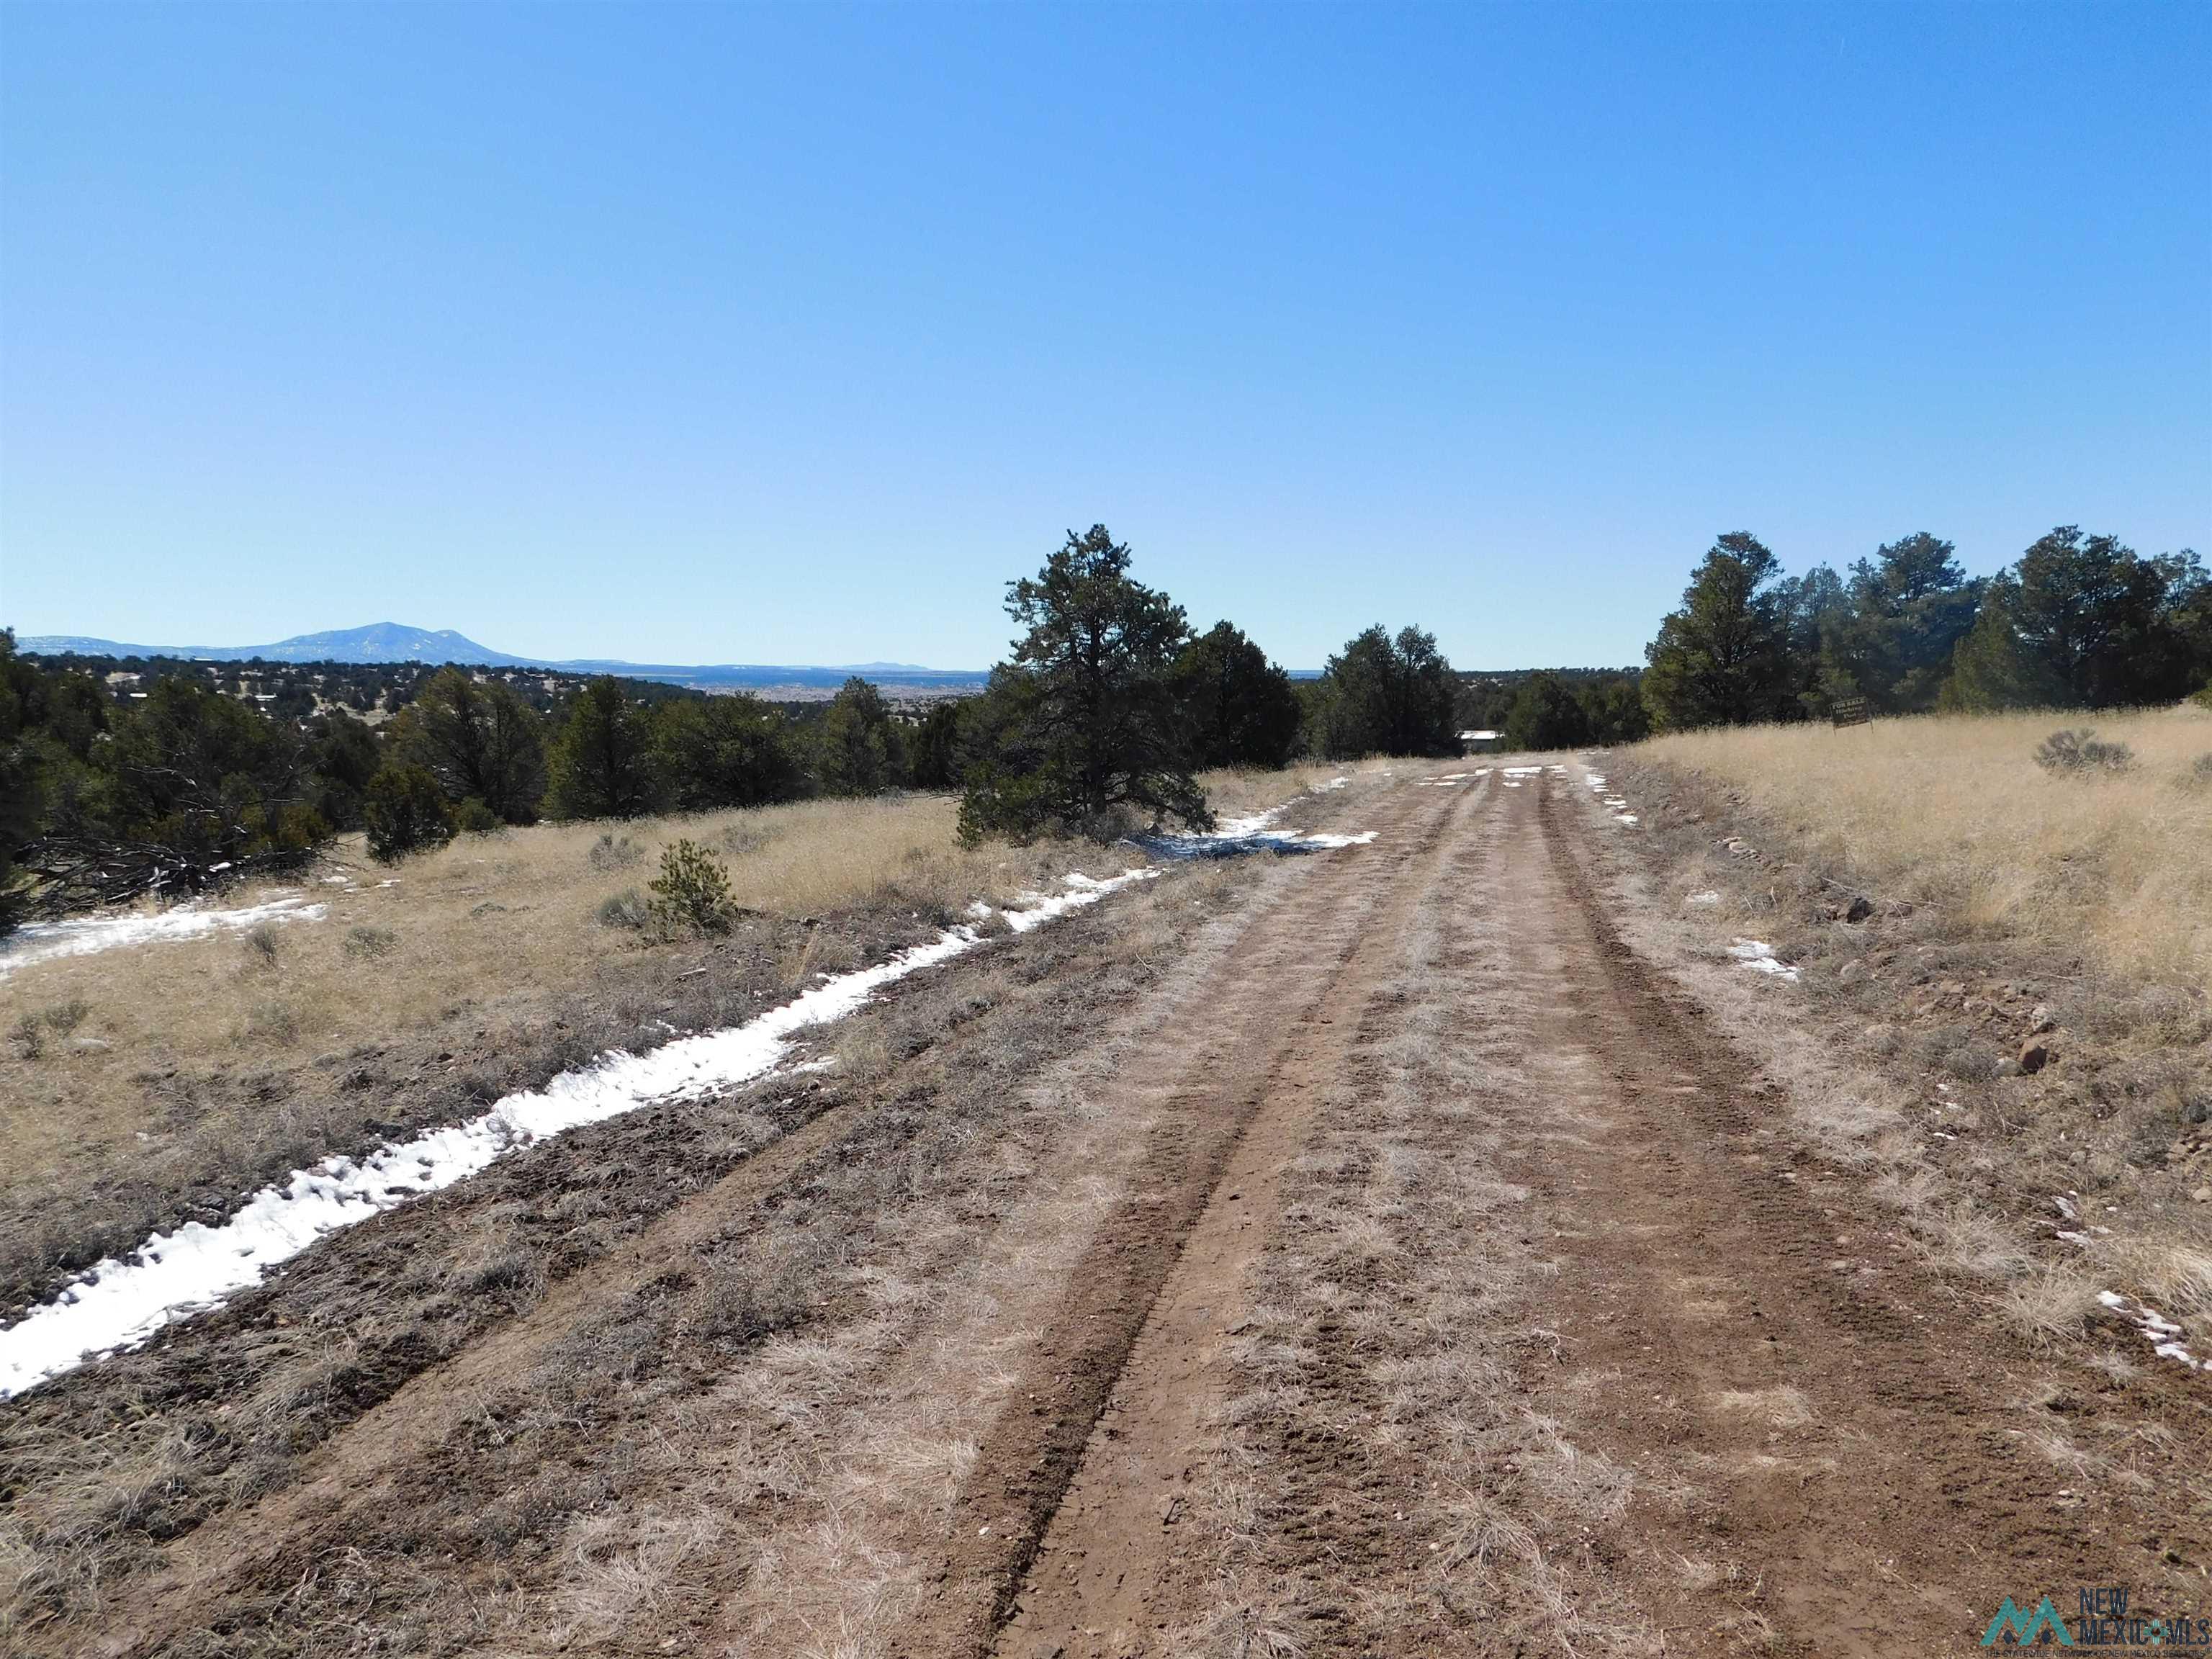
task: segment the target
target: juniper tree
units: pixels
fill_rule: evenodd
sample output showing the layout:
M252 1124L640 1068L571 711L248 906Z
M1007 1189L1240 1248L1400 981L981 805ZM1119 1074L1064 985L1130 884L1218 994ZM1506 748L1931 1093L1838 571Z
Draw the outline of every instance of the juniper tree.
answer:
M660 798L659 775L654 762L653 724L647 712L631 702L622 683L610 675L591 679L574 699L553 744L550 763L550 805L556 816L567 818L633 817L654 811Z

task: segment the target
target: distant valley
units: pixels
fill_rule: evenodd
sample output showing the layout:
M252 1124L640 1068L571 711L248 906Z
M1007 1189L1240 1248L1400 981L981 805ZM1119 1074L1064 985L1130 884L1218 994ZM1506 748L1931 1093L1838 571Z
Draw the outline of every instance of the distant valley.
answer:
M236 647L140 645L76 635L26 636L18 641L19 649L30 654L184 659L222 661L458 664L507 667L542 667L573 674L610 674L707 690L832 690L855 674L883 686L927 692L981 687L988 675L982 670L942 670L907 664L878 662L833 665L639 664L617 659L548 659L520 656L491 649L453 629L430 629L386 622L351 629L302 634L269 644Z

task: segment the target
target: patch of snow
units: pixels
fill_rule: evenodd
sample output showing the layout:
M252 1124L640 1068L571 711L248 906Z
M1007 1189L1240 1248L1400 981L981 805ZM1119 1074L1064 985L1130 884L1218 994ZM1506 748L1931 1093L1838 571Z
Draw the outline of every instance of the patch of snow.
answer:
M1505 776L1509 778L1523 777L1540 775L1545 769L1540 764L1517 767L1510 767L1504 769Z
M0 941L0 980L17 969L41 960L94 953L149 942L181 940L249 927L265 921L319 921L326 913L325 904L307 902L301 895L291 894L252 906L228 909L210 909L189 902L155 913L73 919L52 923L27 922Z
M1233 857L1260 852L1292 854L1369 844L1376 840L1376 831L1346 834L1315 833L1273 827L1291 802L1257 813L1220 820L1213 831L1150 834L1132 837L1133 842L1157 857L1174 860Z
M1622 811L1617 811L1614 815L1614 821L1626 824L1635 824L1640 821L1636 815Z
M2154 1309L2112 1291L2099 1291L2097 1301L2136 1325L2159 1356L2176 1361L2192 1369L2212 1369L2212 1362L2198 1361L2181 1340L2181 1328Z
M963 925L871 967L834 977L741 1025L671 1042L643 1055L613 1050L538 1089L506 1096L478 1117L382 1147L362 1160L335 1157L252 1194L234 1214L216 1227L193 1221L149 1238L127 1261L106 1260L70 1282L58 1297L0 1332L0 1400L73 1369L87 1358L135 1346L169 1322L218 1304L308 1247L317 1237L477 1173L501 1156L567 1131L652 1105L698 1098L757 1079L783 1062L798 1032L847 1016L886 985L980 946L984 938ZM1070 875L1067 891L1004 914L1015 930L1023 933L1158 872L1142 866L1104 880Z
M1717 890L1708 890L1686 895L1683 905L1689 907L1708 907L1717 906L1721 902L1721 896Z
M1800 969L1775 957L1771 945L1759 940L1739 938L1729 949L1729 954L1747 968L1793 982L1798 981L1801 976Z

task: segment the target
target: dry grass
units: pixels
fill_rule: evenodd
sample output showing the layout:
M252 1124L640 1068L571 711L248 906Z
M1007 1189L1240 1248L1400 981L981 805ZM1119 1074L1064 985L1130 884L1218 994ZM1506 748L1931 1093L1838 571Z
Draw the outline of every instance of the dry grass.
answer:
M27 964L0 981L0 1216L21 1222L0 1250L0 1300L33 1294L53 1276L191 1214L219 1214L258 1182L335 1151L360 1149L400 1127L459 1115L610 1047L659 1042L676 1023L723 1023L734 997L783 995L960 918L976 899L1004 906L1077 870L1104 876L1144 860L1133 848L1059 842L962 848L951 796L911 795L870 800L824 800L629 823L549 824L471 837L391 869L368 863L357 837L347 838L301 890L328 908L325 917ZM655 942L647 924L647 889L665 848L680 837L705 845L727 870L733 903L757 915L740 932L771 955L764 975L704 941ZM1329 774L1219 774L1206 779L1225 812L1284 803ZM243 906L283 890L254 890L222 901ZM713 977L678 977L711 960Z
M783 963L784 989L817 973L854 966L855 938L944 926L978 897L1004 903L1077 867L1103 875L1141 860L1127 848L958 846L951 798L915 795L871 801L815 802L631 824L606 847L599 824L544 825L456 842L391 870L367 863L354 837L305 886L329 914L232 933L32 963L0 981L0 1030L21 1026L33 1038L0 1045L0 1214L39 1215L64 1256L81 1242L71 1212L94 1218L98 1249L127 1245L141 1222L162 1219L164 1194L192 1188L195 1206L220 1212L258 1179L375 1133L374 1121L402 1115L393 1093L427 1103L433 1085L487 1052L523 1063L574 1064L600 1041L631 1042L633 1032L578 1022L580 1000L623 1000L622 985L657 986L703 951L697 941L653 948L638 929L599 920L603 905L650 880L663 846L682 836L707 844L727 866L735 902L793 937ZM874 923L799 931L798 921L859 914ZM483 1084L495 1093L519 1081L489 1066Z
M2082 717L2040 713L1892 720L1840 731L1814 724L1707 732L1656 738L1636 753L1725 782L1892 898L1940 906L1972 931L2039 938L2067 956L2086 946L2095 966L2108 972L2212 990L2212 795L2196 781L2197 762L2212 750L2212 712L2188 705L2172 710ZM2121 775L2054 776L2034 763L2037 744L2059 726L2093 726L2100 738L2124 741L2135 751L2136 765Z

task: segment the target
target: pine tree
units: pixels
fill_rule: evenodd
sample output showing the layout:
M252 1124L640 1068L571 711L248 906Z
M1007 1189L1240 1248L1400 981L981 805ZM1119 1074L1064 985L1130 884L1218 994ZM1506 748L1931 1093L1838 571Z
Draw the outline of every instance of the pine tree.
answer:
M1506 719L1503 732L1506 748L1516 750L1547 750L1576 748L1592 741L1591 722L1586 708L1556 675L1548 672L1535 674L1524 682Z
M1431 633L1408 625L1394 637L1378 624L1356 636L1326 664L1320 693L1322 747L1331 758L1350 758L1368 754L1438 757L1457 754L1457 680Z
M1212 822L1201 790L1192 776L1170 669L1190 634L1182 608L1129 577L1129 548L1114 542L1103 526L1096 526L1052 555L1036 577L1010 583L1006 609L1024 632L1015 645L1012 662L996 670L977 723L987 747L963 801L962 835L972 840L988 833L1029 836L1055 823L1098 836L1110 835L1129 811L1206 827Z
M1301 708L1289 676L1237 629L1225 620L1185 646L1174 662L1171 677L1190 745L1191 763L1198 768L1245 767L1275 769L1287 764L1300 739Z
M899 785L904 775L904 748L902 735L878 688L856 675L848 678L824 715L818 732L817 773L824 793L846 796L871 796Z
M1645 649L1648 666L1641 688L1658 730L1674 730L1787 719L1799 714L1789 656L1786 621L1776 589L1781 572L1773 554L1748 532L1737 532L1720 536L1696 570L1679 610L1663 620L1657 639Z

